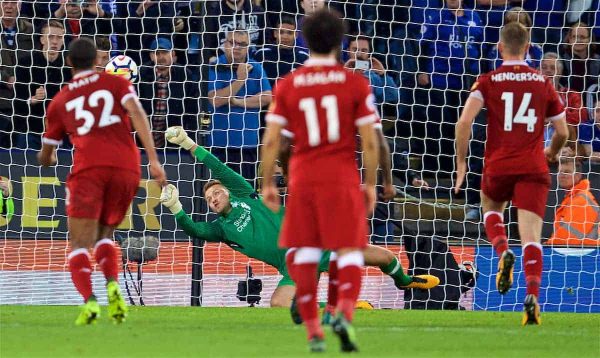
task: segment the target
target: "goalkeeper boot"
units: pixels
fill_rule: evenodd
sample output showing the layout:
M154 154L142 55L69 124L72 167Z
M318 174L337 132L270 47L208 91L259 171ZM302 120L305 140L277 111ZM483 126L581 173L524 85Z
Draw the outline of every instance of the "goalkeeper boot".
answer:
M81 308L80 313L75 322L76 325L80 326L85 325L96 324L97 320L100 315L100 307L97 302L96 298L92 296Z
M122 323L126 317L128 312L128 308L123 297L121 293L120 287L117 281L111 281L107 283L108 301L108 311L110 319L115 323Z
M504 294L508 292L512 286L513 282L513 271L515 260L515 254L509 249L503 252L498 264L498 269L496 277L496 285L497 289L500 294Z
M524 312L522 321L522 325L540 325L541 323L540 312L540 308L535 295L531 294L526 296L524 303Z
M341 344L341 352L359 352L356 344L356 334L354 328L348 320L344 316L341 312L336 317L332 323L333 332L339 337Z
M412 281L410 284L403 286L395 283L397 288L402 290L415 288L418 289L430 289L435 287L439 285L440 281L438 277L431 275L416 275L411 277Z
M310 352L317 353L323 352L326 350L326 346L325 342L323 338L318 336L313 336L309 341L309 348Z
M299 325L303 323L303 320L298 309L298 307L296 303L296 296L293 296L290 308L290 312L291 318L294 324Z

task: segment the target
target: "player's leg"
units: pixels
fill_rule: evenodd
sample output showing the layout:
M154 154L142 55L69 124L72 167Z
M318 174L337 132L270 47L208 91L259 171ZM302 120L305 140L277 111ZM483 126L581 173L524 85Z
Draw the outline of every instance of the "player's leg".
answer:
M286 266L285 270L281 272L283 277L280 281L278 286L291 285L295 288L295 284L293 278L292 272L294 271L295 267L294 261L297 248L290 248L286 253L285 260L286 258ZM296 290L294 290L294 295L291 300L289 308L292 321L296 324L299 325L303 323L302 317L301 317L296 300Z
M530 175L523 178L515 187L515 198L513 202L518 209L518 221L519 233L523 247L523 265L526 279L527 295L524 304L524 309L523 324L541 324L539 305L538 302L543 264L543 256L542 247L540 243L544 216L550 183L549 175L542 173L543 174Z
M100 267L105 277L108 301L108 314L110 319L117 323L122 323L126 318L128 311L128 307L122 294L118 281L119 266L117 249L112 238L114 237L115 226L109 225L100 225L99 230L99 238L94 247L94 256L97 263Z
M506 207L507 203L506 201L496 201L487 196L482 190L481 193L481 202L483 213L484 226L488 239L493 246L499 257L501 254L508 249L508 243L504 221L503 213Z
M82 296L85 302L75 323L81 325L95 323L100 311L97 301L93 293L91 277L92 267L90 259L89 250L98 239L99 218L101 210L104 182L92 168L83 172L74 175L70 175L67 182L66 208L68 219L69 240L72 250L68 257L69 270L75 287Z
M284 281L286 278L284 277L279 283L272 295L270 301L270 307L281 307L290 308L294 297L296 293L296 288L292 280L288 276L288 280Z
M127 306L118 283L118 251L114 244L113 238L115 229L123 220L136 193L139 183L139 176L136 172L122 171L116 171L111 168L105 168L102 173L108 178L103 199L102 211L100 217L100 226L98 229L99 239L95 246L94 252L96 260L103 272L107 282L106 284L108 299L108 309L109 317L117 323L123 322L128 312Z
M98 223L97 219L79 218L68 217L69 240L72 250L68 257L69 270L71 274L72 281L77 290L82 296L84 300L84 304L81 308L80 313L75 322L78 325L83 325L95 323L100 313L100 309L96 299L93 293L91 277L92 267L88 250L96 240L97 235Z
M539 215L528 210L518 209L518 223L519 233L523 247L523 254L522 258L526 282L526 298L524 304L524 314L522 322L523 325L530 324L541 324L540 311L538 301L543 263L542 246L540 242L543 220Z
M496 279L496 286L500 294L504 294L509 291L512 286L513 280L513 271L515 256L513 252L508 247L508 241L505 226L503 220L503 213L509 200L513 197L513 193L516 176L491 176L484 174L482 178L481 199L481 203L484 215L483 217L486 234L499 257L498 268Z
M332 320L335 315L338 302L339 278L338 268L337 261L337 254L334 252L329 252L328 263L328 269L327 269L329 278L328 281L328 285L327 302L323 313L322 322L324 324L330 324Z
M321 248L309 247L300 247L294 252L292 264L288 266L289 273L296 284L296 302L300 315L306 326L310 346L312 351L321 351L322 345L324 334L318 316L317 290L318 282L316 279L318 272L318 264L321 258L322 252Z
M431 289L439 284L439 278L432 275L424 275L410 276L405 273L401 264L397 257L391 251L379 246L373 245L368 245L364 252L365 265L378 267L382 272L389 276L394 280L395 286L399 289L408 289L412 288L427 289Z
M344 248L336 250L337 256L338 284L338 302L336 311L338 312L332 324L333 331L340 337L342 351L347 352L357 351L355 331L351 324L353 320L354 309L360 293L362 277L361 269L364 265L364 257L362 249L356 247L352 248Z
M114 226L100 225L99 227L98 236L99 240L94 244L94 257L105 277L107 283L114 281L118 281L118 273L119 268L117 247L115 247L113 237L115 228Z

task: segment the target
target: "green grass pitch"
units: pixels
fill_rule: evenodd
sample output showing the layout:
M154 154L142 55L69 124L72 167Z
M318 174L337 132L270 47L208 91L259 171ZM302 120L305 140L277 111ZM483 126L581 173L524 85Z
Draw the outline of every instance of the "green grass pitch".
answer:
M237 308L149 307L132 307L128 320L122 325L114 325L107 320L105 308L97 325L85 327L75 327L73 323L79 309L73 306L0 306L0 358L15 357L287 357L308 356L303 326L292 325L287 309ZM600 314L572 314L544 313L542 327L520 327L521 313L387 310L357 311L355 320L360 350L359 357L563 357L579 358L600 356ZM327 330L327 352L318 357L340 356L338 340Z

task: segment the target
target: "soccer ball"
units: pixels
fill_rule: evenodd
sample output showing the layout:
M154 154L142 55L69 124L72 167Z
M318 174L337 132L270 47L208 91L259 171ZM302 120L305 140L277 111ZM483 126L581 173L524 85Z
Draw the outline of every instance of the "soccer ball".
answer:
M106 64L105 72L110 74L117 75L121 76L127 79L133 83L138 79L138 67L136 63L129 56L123 55L119 55L110 59L107 65Z

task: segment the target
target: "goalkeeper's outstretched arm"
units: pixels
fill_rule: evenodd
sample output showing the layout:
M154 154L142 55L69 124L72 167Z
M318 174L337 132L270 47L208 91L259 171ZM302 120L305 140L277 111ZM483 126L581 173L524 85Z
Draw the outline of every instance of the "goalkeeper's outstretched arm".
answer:
M169 184L163 188L160 198L160 202L174 214L177 222L187 235L199 238L206 241L217 242L224 241L224 234L219 225L215 223L201 222L194 222L184 210L179 200L179 196L177 188L173 184Z
M166 132L166 139L171 143L178 145L184 149L189 150L192 155L199 161L205 164L211 170L216 180L217 178L234 196L241 197L251 196L255 191L253 187L239 174L228 167L204 148L198 145L190 138L182 127L177 126L175 127L169 127Z

